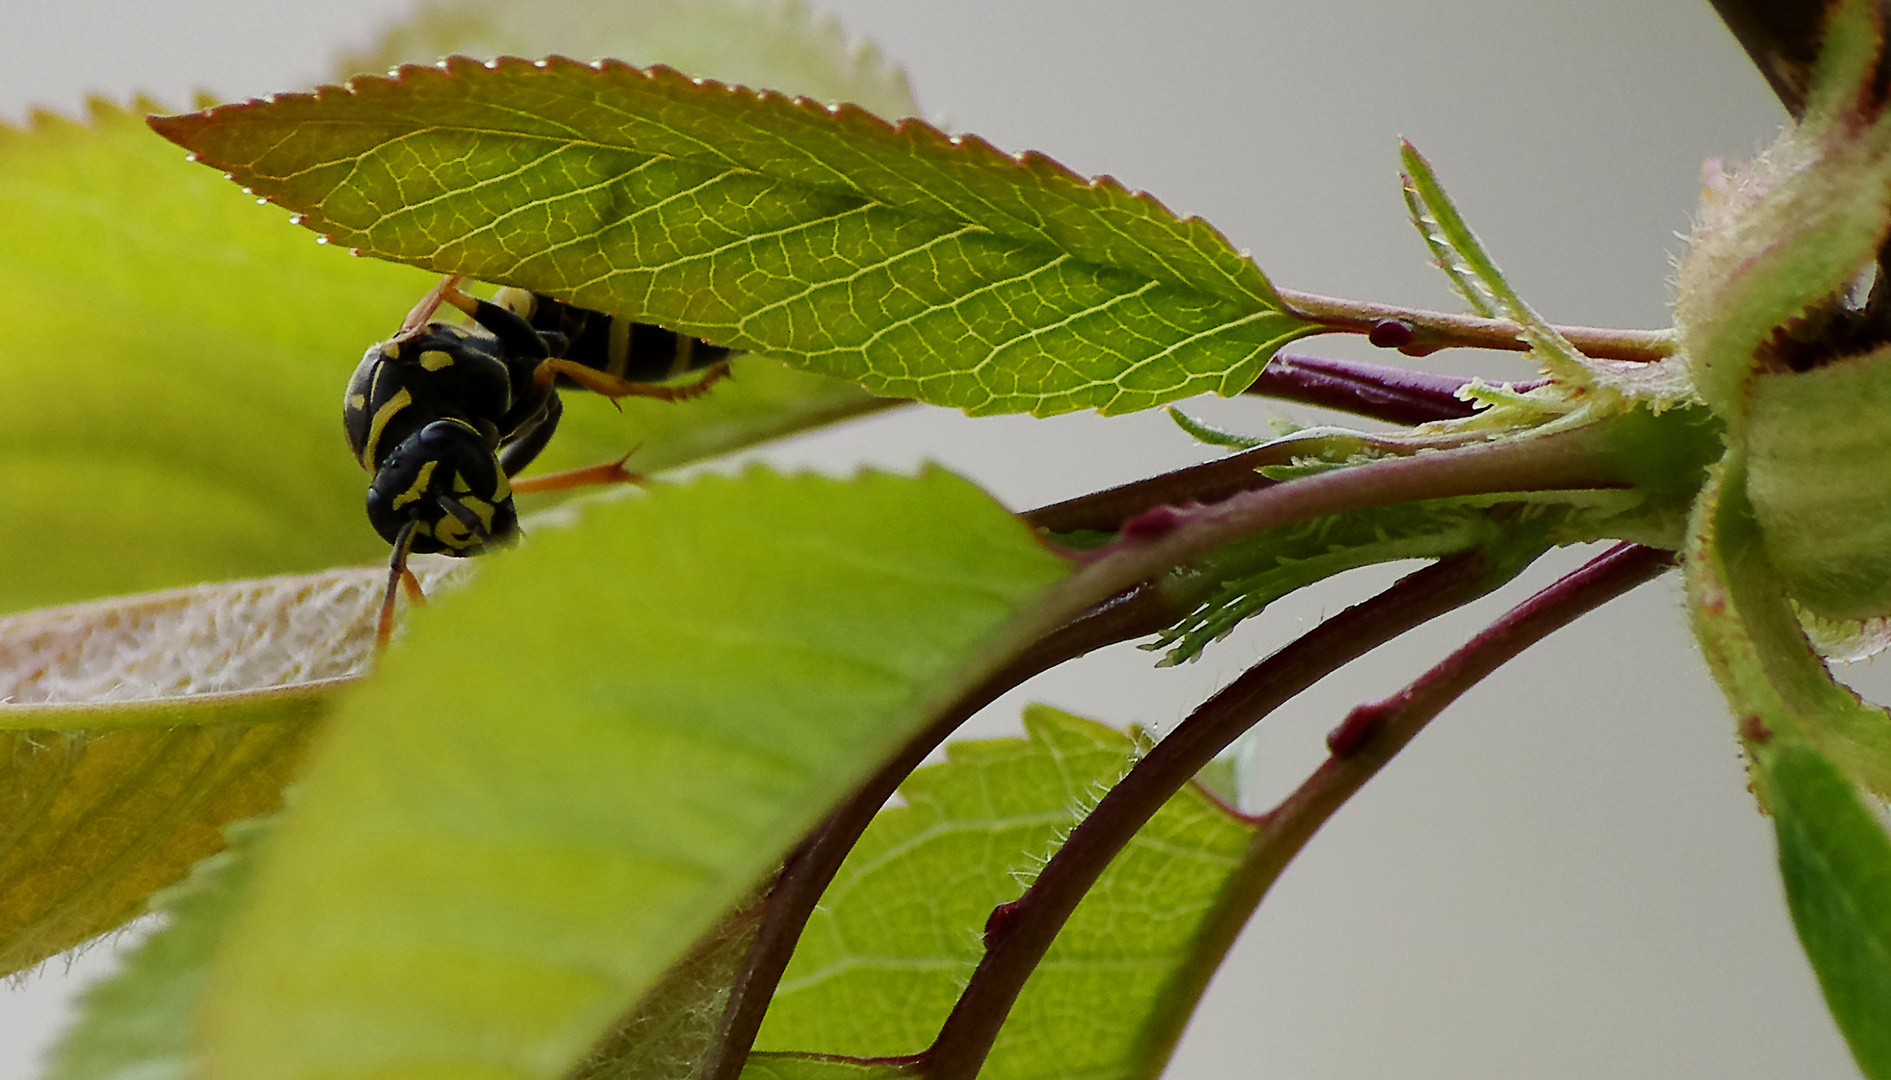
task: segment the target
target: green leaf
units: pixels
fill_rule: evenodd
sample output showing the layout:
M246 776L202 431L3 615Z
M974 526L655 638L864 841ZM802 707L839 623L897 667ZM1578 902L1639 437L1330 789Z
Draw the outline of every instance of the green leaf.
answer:
M869 114L609 63L591 66L556 59L402 69L397 79L363 78L334 89L152 121L156 128L270 199L303 212L305 224L365 253L549 293L591 308L629 314L865 385L870 391L984 412L1128 411L1208 391L1232 395L1249 385L1278 346L1314 328L1288 313L1260 271L1203 221L1183 218L1106 178L1088 182L1040 155L1007 156L977 138L952 139L916 120L890 126Z
M378 74L405 63L429 63L448 54L540 56L553 54L665 64L687 73L802 94L824 101L851 101L886 117L918 114L904 71L886 62L871 44L852 45L837 20L817 14L803 4L725 0L652 0L607 4L589 0L458 0L424 7L387 34L372 53L343 58L337 75ZM559 434L536 463L534 472L555 471L613 459L636 448L628 467L648 474L894 404L895 400L875 398L851 383L790 369L775 361L744 355L734 359L734 376L708 397L678 405L634 397L620 402L621 412L591 394L567 393Z
M77 1021L67 1030L53 1054L47 1080L192 1080L195 1074L190 1064L192 1021L207 975L210 960L247 892L257 852L270 834L268 818L234 823L225 830L230 846L193 866L189 878L154 898L152 908L166 914L166 924L137 948L112 977L85 992Z
M1206 647L1229 634L1239 623L1262 614L1269 605L1295 591L1351 569L1401 560L1435 558L1489 544L1505 532L1542 531L1567 514L1550 508L1527 526L1475 506L1400 503L1389 506L1328 516L1300 524L1268 530L1218 551L1197 565L1196 586L1204 595L1197 607L1143 648L1168 651L1161 663L1165 667L1197 658Z
M476 587L412 615L410 637L335 718L259 873L253 900L221 955L200 1015L205 1080L400 1074L404 1077L553 1077L579 1062L591 1046L855 784L1009 653L1071 615L1032 604L1068 568L1022 525L967 483L935 470L913 480L873 474L848 482L754 471L589 505L578 528L541 530L524 549L488 558Z
M741 0L644 0L607 4L589 0L457 0L452 4L427 6L385 36L372 53L343 58L337 77L382 73L405 63L429 63L453 53L485 57L562 55L585 60L612 58L642 65L663 64L692 75L802 95L826 102L851 102L887 118L918 114L904 70L886 62L872 43L853 45L838 21L799 2L745 2Z
M1761 750L1757 755L1766 780L1778 843L1780 869L1795 926L1823 990L1828 1005L1863 1072L1871 1080L1891 1079L1891 841L1879 819L1863 805L1850 781L1816 750L1802 744Z
M0 973L13 973L141 915L147 895L179 879L193 863L218 849L226 823L271 810L341 688L366 663L384 572L353 570L210 586L0 618L0 733L0 947Z
M1013 900L1095 800L1134 763L1139 748L1131 737L1040 705L1024 715L1029 738L950 743L947 764L919 769L901 788L905 805L881 812L831 884L781 983L757 1046L866 1057L912 1053L927 1047L981 956L980 932L994 905ZM1254 837L1254 827L1192 785L1175 796L1115 861L1083 902L1027 985L982 1073L989 1080L1069 1076L1103 1078L1154 1075L1168 1047L1151 1045L1150 1020L1185 969L1199 960L1193 949L1205 918Z

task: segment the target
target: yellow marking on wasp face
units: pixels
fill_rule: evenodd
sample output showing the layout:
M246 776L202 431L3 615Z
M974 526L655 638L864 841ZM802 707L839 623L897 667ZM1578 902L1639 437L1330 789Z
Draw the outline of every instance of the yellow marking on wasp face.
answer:
M360 411L365 410L367 399L365 394L360 393L348 395L346 403L347 408L356 411Z
M478 542L475 533L464 523L455 516L449 514L436 521L434 528L434 538L442 545L453 550L461 550L473 546Z
M367 438L364 443L360 459L363 467L373 471L379 441L387 424L395 414L412 403L412 398L407 388L403 388L378 408L371 420Z
M428 371L437 371L453 365L455 359L448 353L441 350L429 350L421 353L419 359L421 366Z
M469 492L458 497L461 504L471 510L479 520L483 528L490 534L492 525L495 508L492 504Z
M383 355L392 360L398 360L400 356L400 344L397 342L390 341L383 344L381 348Z
M631 358L631 333L633 325L630 319L621 317L612 317L608 335L607 366L605 370L614 376L623 377Z
M416 482L392 500L392 509L398 509L423 497L429 484L433 472L439 463L435 460L430 460L423 463L417 474Z

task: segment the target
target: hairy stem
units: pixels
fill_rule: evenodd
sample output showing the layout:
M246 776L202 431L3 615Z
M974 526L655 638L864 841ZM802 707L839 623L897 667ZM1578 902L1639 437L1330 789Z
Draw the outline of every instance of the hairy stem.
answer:
M994 910L985 930L985 955L922 1062L929 1080L972 1080L982 1066L1021 989L1072 912L1115 855L1154 814L1213 757L1269 712L1328 674L1379 645L1484 594L1512 576L1542 549L1533 548L1526 558L1496 559L1478 551L1447 559L1407 576L1374 598L1346 609L1259 663L1207 701L1133 767L1074 831L1018 900Z
M1130 1075L1151 1078L1159 1074L1208 983L1274 880L1324 822L1443 710L1493 671L1548 635L1673 567L1675 553L1622 543L1519 604L1395 695L1354 708L1328 738L1333 755L1281 803L1260 818L1262 825L1194 943L1192 960L1164 993L1162 1011L1153 1018L1142 1064Z
M1292 311L1332 332L1365 334L1375 342L1413 356L1423 356L1443 348L1466 347L1525 352L1529 347L1515 322L1339 299L1288 290L1276 290ZM1639 331L1561 326L1555 328L1578 349L1590 357L1652 363L1673 354L1675 345L1671 331Z

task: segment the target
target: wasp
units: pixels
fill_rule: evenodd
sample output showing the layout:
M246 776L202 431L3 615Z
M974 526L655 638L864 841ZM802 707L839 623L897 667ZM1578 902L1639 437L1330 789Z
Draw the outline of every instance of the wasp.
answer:
M559 388L583 388L614 399L634 395L675 402L700 396L728 373L729 349L654 326L578 307L526 290L502 289L492 302L472 297L450 276L417 304L394 336L369 348L350 379L344 396L343 427L352 452L371 477L365 501L370 524L392 545L388 582L377 625L377 644L386 645L396 596L403 587L416 600L421 590L405 564L417 552L469 557L516 539L519 529L513 493L636 480L617 463L513 482L512 477L531 463L550 440L562 414ZM474 328L431 320L443 303L468 315ZM663 386L659 382L697 370L705 373L690 383Z

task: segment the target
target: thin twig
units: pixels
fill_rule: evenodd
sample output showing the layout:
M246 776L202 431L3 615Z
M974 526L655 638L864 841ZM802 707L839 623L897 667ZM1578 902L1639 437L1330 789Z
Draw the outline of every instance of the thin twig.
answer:
M1241 515L1255 509L1250 500L1277 498L1266 491L1296 491L1292 498L1318 502L1328 498L1363 499L1365 505L1511 490L1528 491L1628 486L1631 479L1610 456L1607 432L1575 429L1544 437L1457 445L1440 438L1435 445L1404 435L1293 438L1032 510L1022 516L1033 526L1055 533L1089 530L1115 532L1137 517L1166 507L1183 508L1206 503ZM1256 470L1319 454L1324 444L1344 441L1360 450L1416 457L1382 460L1284 484L1267 479ZM1361 508L1335 504L1311 516ZM1178 522L1191 514L1177 513Z
M1515 322L1340 299L1287 290L1276 290L1292 311L1332 332L1358 333L1407 355L1423 356L1444 348L1467 347L1521 352L1529 348ZM1566 326L1556 327L1578 350L1591 357L1637 362L1654 362L1674 353L1673 335L1667 331L1640 331Z
M1191 947L1194 958L1166 989L1161 1012L1152 1018L1142 1066L1130 1075L1153 1078L1166 1062L1208 982L1274 880L1323 823L1421 731L1429 721L1493 671L1551 633L1668 570L1673 564L1673 552L1623 543L1522 602L1394 696L1354 708L1327 739L1333 755L1279 805L1259 818L1262 825Z
M923 1061L928 1080L971 1080L979 1071L1019 992L1068 918L1111 860L1149 818L1222 749L1275 708L1335 670L1381 644L1486 593L1514 575L1529 559L1494 559L1480 552L1447 559L1407 576L1374 598L1346 609L1261 662L1203 704L1133 768L1073 832L1018 900L994 910L985 930L986 953Z

